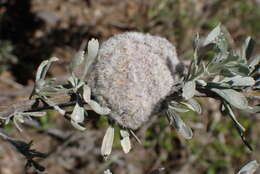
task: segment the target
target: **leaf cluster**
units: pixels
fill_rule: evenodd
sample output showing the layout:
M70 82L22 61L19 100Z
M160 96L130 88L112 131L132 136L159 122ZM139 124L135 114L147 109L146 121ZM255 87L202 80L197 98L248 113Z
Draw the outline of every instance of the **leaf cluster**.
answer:
M218 26L211 31L205 39L201 39L197 33L193 41L194 53L193 58L189 66L187 74L182 77L181 82L177 85L181 86L176 98L176 93L168 102L166 108L166 114L170 122L183 137L188 139L192 137L192 131L182 120L178 114L178 112L185 112L192 110L200 114L201 110L200 104L193 98L197 96L210 97L219 100L221 103L221 110L224 115L228 115L233 122L244 143L252 150L252 148L246 140L244 135L245 129L238 121L233 111L233 107L243 111L251 113L260 113L260 106L249 106L248 101L244 94L245 91L254 91L255 93L259 93L260 81L259 83L260 59L259 57L249 61L252 55L254 42L249 36L240 50L233 50L230 46L227 35L229 34L224 27L219 24ZM184 105L188 109L182 109Z

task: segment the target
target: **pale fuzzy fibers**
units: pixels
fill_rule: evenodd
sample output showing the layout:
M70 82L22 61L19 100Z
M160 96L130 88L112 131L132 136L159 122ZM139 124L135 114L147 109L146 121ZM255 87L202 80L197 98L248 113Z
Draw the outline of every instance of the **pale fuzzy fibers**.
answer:
M175 65L179 62L176 54L175 47L165 39L160 37L134 32L128 32L122 34L116 35L104 42L101 46L98 57L89 76L88 82L92 90L92 94L101 105L109 107L112 111L111 115L120 125L133 129L137 129L144 123L148 121L150 117L159 111L161 103L169 93L172 88L174 81L173 74ZM173 66L172 70L169 69Z

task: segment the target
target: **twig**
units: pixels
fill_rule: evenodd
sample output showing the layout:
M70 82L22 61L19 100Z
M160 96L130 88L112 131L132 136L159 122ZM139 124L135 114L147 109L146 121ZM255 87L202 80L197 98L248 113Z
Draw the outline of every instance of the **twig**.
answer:
M25 169L27 169L30 167L32 167L36 169L36 170L41 172L45 170L45 168L39 164L39 163L34 160L34 158L46 158L47 156L46 154L39 152L33 149L31 149L32 143L32 141L31 141L28 143L27 143L23 141L17 140L13 138L12 138L7 135L1 130L0 131L0 135L4 140L8 142L21 154L27 159L27 162L25 166Z
M28 112L41 111L51 109L54 107L48 106L46 105L34 108L33 106L36 102L36 99L33 99L29 100L21 101L21 102L6 106L1 106L0 109L0 117L6 118L10 115L14 113L15 111L24 112ZM50 99L54 102L59 106L62 108L72 106L76 103L74 101L70 101L70 97L68 95L64 94L60 94L59 96L56 96Z

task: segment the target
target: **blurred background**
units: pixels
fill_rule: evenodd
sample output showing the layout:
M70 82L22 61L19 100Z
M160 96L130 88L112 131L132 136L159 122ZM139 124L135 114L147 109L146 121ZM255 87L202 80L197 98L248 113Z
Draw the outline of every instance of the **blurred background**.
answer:
M21 101L26 100L31 92L36 70L41 61L54 56L62 59L52 67L49 73L49 77L66 75L66 66L75 53L79 49L82 42L94 37L102 42L114 34L130 31L137 31L165 37L176 46L179 58L183 60L192 59L192 38L197 32L204 36L220 22L227 28L234 40L236 46L240 47L246 37L250 35L255 39L256 43L255 55L259 55L260 33L260 0L254 0L120 0L0 0L0 106L4 106ZM183 118L194 130L194 138L187 141L177 135L175 130L168 126L167 120L163 117L154 118L146 125L136 132L143 144L138 143L133 139L134 148L126 156L120 148L119 134L117 132L112 155L108 161L104 161L100 155L101 142L107 126L106 119L95 119L87 124L87 131L82 133L77 131L63 118L50 110L47 115L33 124L26 124L22 133L18 132L11 123L6 126L1 126L9 135L27 141L34 140L34 149L50 154L48 158L40 161L47 169L44 173L55 174L83 174L87 173L99 174L108 168L115 174L146 174L157 167L166 167L164 173L185 174L229 174L237 172L241 166L253 159L260 161L260 123L259 116L236 112L240 121L247 130L246 133L255 150L251 152L244 146L230 120L222 116L219 111L219 103L209 99L199 100L203 107L203 115L198 115L191 112L183 114ZM25 162L24 158L5 142L0 139L0 174L19 174L23 172Z

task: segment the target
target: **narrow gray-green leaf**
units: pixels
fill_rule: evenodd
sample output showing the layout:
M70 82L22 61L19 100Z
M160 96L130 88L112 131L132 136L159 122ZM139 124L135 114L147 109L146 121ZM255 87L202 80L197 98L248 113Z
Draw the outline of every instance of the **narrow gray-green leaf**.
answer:
M88 43L88 56L87 54L88 58L92 59L96 57L98 53L99 45L99 43L97 39L93 39L93 37Z
M243 53L242 57L246 60L250 60L249 59L251 56L252 55L255 43L253 39L251 37L247 37L243 46Z
M256 83L255 82L254 78L250 77L234 76L236 77L230 78L229 78L230 80L226 82L229 83L233 86L252 86Z
M36 74L36 79L35 80L36 82L41 79L43 72L44 74L44 69L47 65L49 61L50 60L46 60L42 62L41 63L38 68Z
M239 109L247 109L248 107L248 102L246 98L243 94L236 91L232 89L223 89L211 88L210 90L216 93L217 94L227 102L233 106Z
M195 33L197 34L193 37L192 42L193 49L195 50L201 47L200 39L199 34L200 33Z
M4 118L3 119L2 117L0 118L5 120L4 124L6 125L9 124L10 120L10 117Z
M248 76L250 72L250 70L248 66L248 65L240 63L236 63L238 62L234 63L230 63L225 65L225 67L221 73L221 74L225 75L226 72L227 76L229 71L230 75L228 76L233 76L237 75L244 76Z
M83 77L87 77L86 76L90 70L90 67L94 61L97 56L99 48L99 43L97 39L91 39L88 43L88 53L86 58L85 59L85 64Z
M168 107L176 111L177 112L184 113L190 111L188 109L184 109L179 107L174 106L170 106Z
M207 83L203 80L196 80L196 83L202 86L207 86Z
M240 132L245 132L245 128L240 124L232 110L230 106L230 105L225 103L224 105L226 110L227 110L229 116L235 124L237 128L238 128Z
M241 168L237 174L253 174L257 169L259 165L257 161L255 160L253 161L252 161L248 163L243 167Z
M77 79L74 78L76 77L71 76L68 78L68 82L74 87L78 86L77 85Z
M86 84L85 83L84 81L79 80L78 79L77 84L75 89L77 90Z
M53 106L54 109L62 115L65 115L66 111L62 109L57 105Z
M60 91L56 88L52 87L43 87L45 88L41 88L40 92L41 90L41 93L48 94L52 94Z
M88 103L92 110L94 110L97 114L104 115L108 115L110 113L110 109L109 108L100 106L100 104L99 104L95 101L94 100L90 100Z
M248 109L242 110L247 112L250 113L260 113L260 106L252 106L254 107L249 106Z
M131 145L129 132L126 130L121 129L120 132L121 137L122 139L120 141L122 148L124 152L124 153L128 153L131 149Z
M220 77L221 76L217 75L213 78L212 82L217 82L215 83L219 82L220 78Z
M202 113L201 105L194 99L190 98L192 99L187 100L186 106L192 110L200 114Z
M57 104L50 100L46 97L43 98L46 103L50 106L52 107L58 112L62 115L65 115L66 111L60 108Z
M193 133L190 127L187 126L180 117L180 116L171 109L168 109L167 112L166 111L168 117L170 121L170 123L183 137L187 139L191 139L193 135Z
M39 66L36 73L36 80L35 80L36 82L41 79L44 79L50 66L52 62L60 60L58 58L54 57L53 57L48 60L43 61Z
M81 131L84 131L86 128L82 126L77 122L75 122L72 118L71 121L72 126Z
M34 89L36 93L37 93L42 90L42 89L46 83L47 82L43 79L39 79L39 80L35 82L35 84Z
M91 99L91 89L88 85L84 85L83 88L83 98L85 102L89 103Z
M85 52L81 50L82 51L79 51L76 53L69 66L69 70L71 74L72 73L74 72L76 67L80 65L83 61L84 60L84 56Z
M260 64L260 55L257 56L257 57L253 59L249 66L250 68L250 73L252 73L258 69L256 69L258 65L259 68Z
M221 33L221 28L220 24L212 30L208 35L203 44L203 46L205 46L211 43L214 43L217 38Z
M14 124L19 131L22 132L23 130L20 126L18 122L23 123L24 122L23 117L23 116L18 113L14 115L13 120Z
M105 157L105 158L111 154L113 144L114 138L114 127L111 126L110 125L106 131L105 135L102 142L101 151L101 155Z
M196 89L195 90L196 86L196 85L194 81L189 81L185 83L183 87L183 91L182 96L185 97L183 98L187 100L191 98L195 95Z
M41 117L46 115L46 112L24 112L20 114L25 115L36 117Z
M80 123L84 121L84 108L80 106L79 105L77 102L76 104L71 115L71 119L78 123Z

